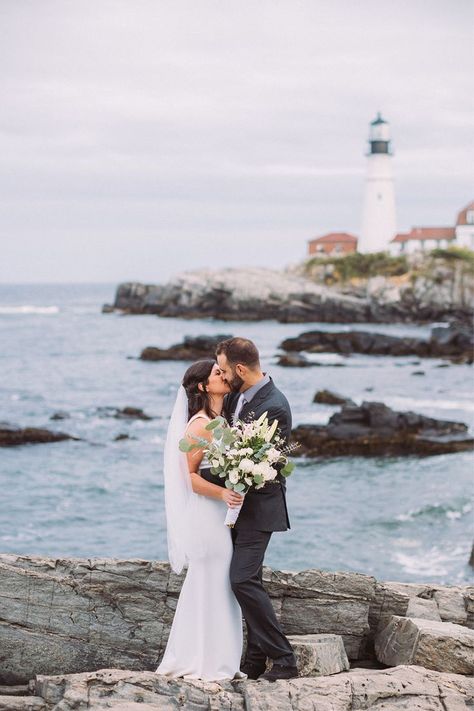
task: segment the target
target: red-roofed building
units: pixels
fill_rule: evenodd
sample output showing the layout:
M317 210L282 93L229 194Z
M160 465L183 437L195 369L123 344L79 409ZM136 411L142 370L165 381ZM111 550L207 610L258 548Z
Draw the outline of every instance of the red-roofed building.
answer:
M412 253L416 251L430 251L436 248L445 248L451 246L459 246L474 249L474 203L473 201L458 214L456 225L452 227L418 227L412 228L410 232L404 233L399 233L391 240L390 247L390 252L395 255Z
M390 244L390 250L393 254L408 253L412 253L419 250L428 251L439 247L446 248L455 241L455 231L454 227L416 227L407 233L398 233L392 240Z
M329 233L320 237L312 239L308 243L308 255L342 255L357 251L357 237L348 233L342 232L338 233Z

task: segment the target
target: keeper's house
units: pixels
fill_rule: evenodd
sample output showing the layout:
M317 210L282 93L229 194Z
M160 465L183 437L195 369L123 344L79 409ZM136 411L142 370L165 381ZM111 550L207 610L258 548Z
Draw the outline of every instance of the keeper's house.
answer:
M408 254L418 251L430 251L436 248L445 248L451 246L463 247L474 250L474 200L459 213L454 227L414 227L410 232L397 234L390 242L390 251L391 255Z
M327 255L340 256L357 251L357 237L348 233L340 232L342 233L329 233L320 237L308 241L308 254L322 256Z

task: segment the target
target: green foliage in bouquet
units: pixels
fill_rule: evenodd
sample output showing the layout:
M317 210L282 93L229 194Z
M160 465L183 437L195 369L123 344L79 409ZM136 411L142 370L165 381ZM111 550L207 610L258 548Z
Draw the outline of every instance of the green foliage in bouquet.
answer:
M228 488L243 494L253 487L258 489L269 483L274 483L279 472L286 478L293 472L295 466L286 456L298 445L289 446L285 444L278 431L278 421L276 420L270 425L268 421L267 411L257 420L248 422L239 421L235 426L230 426L223 417L217 417L207 424L205 429L212 432L212 440L194 437L195 443L185 438L179 442L180 451L188 452L201 447L211 464L211 473L225 480L224 484Z

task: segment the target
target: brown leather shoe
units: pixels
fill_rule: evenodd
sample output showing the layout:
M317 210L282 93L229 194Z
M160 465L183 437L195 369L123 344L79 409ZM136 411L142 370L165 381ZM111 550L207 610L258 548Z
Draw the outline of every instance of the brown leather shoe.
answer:
M273 664L272 668L268 671L261 675L258 680L264 680L273 682L279 679L289 679L298 677L298 670L296 666L285 666L277 664Z

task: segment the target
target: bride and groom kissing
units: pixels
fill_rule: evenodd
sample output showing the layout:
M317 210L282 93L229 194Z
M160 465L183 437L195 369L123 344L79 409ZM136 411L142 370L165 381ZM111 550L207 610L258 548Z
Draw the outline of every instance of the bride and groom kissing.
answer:
M212 439L212 432L205 429L208 422L221 414L229 423L256 420L266 412L270 424L277 419L281 437L288 442L291 430L291 412L287 399L261 369L258 350L253 342L244 338L232 338L218 343L215 359L199 360L189 367L180 386L169 424L164 455L164 478L169 560L174 572L180 573L187 564L187 572L178 601L164 656L155 672L168 676L214 681L244 678L274 681L298 676L295 657L291 646L281 629L269 597L262 583L263 559L272 534L290 528L285 496L286 486L285 477L279 473L272 484L259 489L250 488L242 502L242 495L225 487L220 478L211 473L211 465L201 447L185 453L179 450L179 442L183 436L193 443L198 438ZM233 529L224 525L226 510L243 505ZM243 641L242 614L246 622L247 644L245 659L241 665ZM271 669L266 672L267 658L273 662Z

